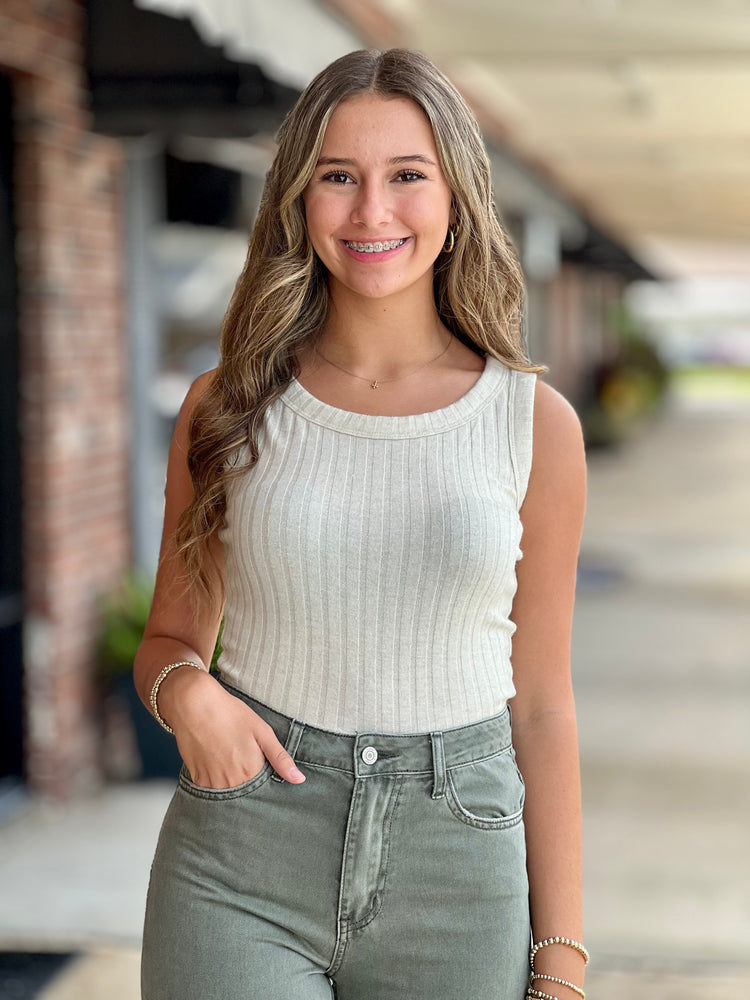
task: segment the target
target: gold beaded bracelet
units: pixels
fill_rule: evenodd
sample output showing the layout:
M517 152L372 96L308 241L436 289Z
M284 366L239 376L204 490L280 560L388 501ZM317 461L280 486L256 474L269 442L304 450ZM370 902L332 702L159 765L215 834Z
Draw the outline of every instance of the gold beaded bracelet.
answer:
M174 735L174 731L164 720L160 714L158 709L157 700L158 691L163 681L172 670L182 666L191 666L199 670L205 670L201 665L192 661L178 661L166 665L161 671L157 677L152 688L149 700L153 716L166 731Z
M536 973L534 967L534 961L537 954L542 948L556 944L562 944L575 950L583 957L585 966L589 963L590 957L586 948L578 942L565 937L555 936L543 940L533 945L529 957L530 972L529 983L526 995L527 1000L558 1000L560 999L534 987L534 979L541 979L557 983L570 988L585 1000L585 993L581 988L570 982L544 973Z
M545 947L556 944L562 944L575 950L583 957L585 965L588 965L590 958L588 951L583 945L576 941L565 937L555 936L546 939L533 945L529 958L532 972L534 968L534 959L539 950Z
M586 994L582 988L567 980L544 973L532 972L530 978L531 978L530 987L533 987L533 980L539 979L566 986L581 997L581 1000L585 1000Z

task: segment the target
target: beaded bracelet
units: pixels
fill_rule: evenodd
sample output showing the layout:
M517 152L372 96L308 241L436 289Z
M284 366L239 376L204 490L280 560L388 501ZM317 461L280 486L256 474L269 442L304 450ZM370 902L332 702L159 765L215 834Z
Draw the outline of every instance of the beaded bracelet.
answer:
M152 712L154 717L167 732L174 735L174 731L164 720L159 712L157 702L157 697L160 686L169 673L176 668L183 666L192 666L199 670L205 670L202 666L192 661L178 661L166 665L161 671L157 677L152 688L149 700Z
M527 1000L559 1000L559 998L542 991L529 987L526 994Z
M580 996L581 1000L585 1000L586 994L582 988L567 980L544 973L532 972L530 978L532 981L529 986L533 989L533 979L540 979L566 986Z
M585 965L588 965L590 958L588 951L583 945L576 941L565 937L555 936L546 939L533 945L529 957L531 970L533 971L535 957L539 950L547 946L557 944L561 944L574 949L583 957Z

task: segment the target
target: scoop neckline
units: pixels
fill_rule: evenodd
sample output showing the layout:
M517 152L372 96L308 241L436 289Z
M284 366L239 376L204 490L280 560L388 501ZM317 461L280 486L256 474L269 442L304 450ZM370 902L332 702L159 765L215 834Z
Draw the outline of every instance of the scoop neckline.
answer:
M362 437L385 438L403 438L439 433L460 425L469 420L491 400L502 385L509 370L503 363L490 355L486 355L484 368L475 383L458 399L442 408L415 414L403 415L372 415L336 407L317 398L294 377L280 398L285 405L308 420L330 429Z

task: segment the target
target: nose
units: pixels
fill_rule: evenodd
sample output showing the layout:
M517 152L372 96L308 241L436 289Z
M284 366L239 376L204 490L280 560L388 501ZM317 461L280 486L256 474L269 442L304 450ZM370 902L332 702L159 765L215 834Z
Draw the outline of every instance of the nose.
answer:
M351 222L364 227L375 227L390 223L393 217L392 205L387 191L379 182L363 180L358 185L354 202L351 213Z

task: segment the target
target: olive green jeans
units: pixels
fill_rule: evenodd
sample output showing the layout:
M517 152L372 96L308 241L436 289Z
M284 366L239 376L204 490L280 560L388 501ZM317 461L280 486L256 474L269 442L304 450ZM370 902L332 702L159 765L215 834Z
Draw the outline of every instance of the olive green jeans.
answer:
M419 1000L522 1000L527 982L530 933L522 815L524 788L511 743L510 712L464 727L416 735L338 734L303 725L228 687L270 723L308 779L299 786L281 781L267 762L260 774L236 788L214 790L195 785L184 767L163 824L152 869L146 913L142 966L143 1000Z

